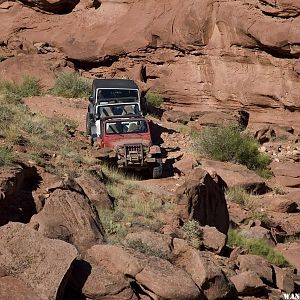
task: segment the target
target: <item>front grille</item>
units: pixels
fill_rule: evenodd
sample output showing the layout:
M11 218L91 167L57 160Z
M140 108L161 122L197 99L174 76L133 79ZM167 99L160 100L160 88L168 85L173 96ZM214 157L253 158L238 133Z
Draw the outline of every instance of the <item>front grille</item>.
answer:
M129 144L125 145L125 164L126 166L133 165L142 165L144 164L144 160L143 145L141 144Z
M136 152L138 153L142 151L142 145L138 145L137 144L133 145L128 145L124 146L126 147L126 153Z

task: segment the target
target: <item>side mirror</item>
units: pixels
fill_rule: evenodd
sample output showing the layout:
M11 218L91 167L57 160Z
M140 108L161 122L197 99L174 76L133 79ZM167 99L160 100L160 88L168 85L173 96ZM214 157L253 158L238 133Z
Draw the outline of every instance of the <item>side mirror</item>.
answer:
M93 103L94 102L93 99L94 99L93 96L89 96L89 102Z

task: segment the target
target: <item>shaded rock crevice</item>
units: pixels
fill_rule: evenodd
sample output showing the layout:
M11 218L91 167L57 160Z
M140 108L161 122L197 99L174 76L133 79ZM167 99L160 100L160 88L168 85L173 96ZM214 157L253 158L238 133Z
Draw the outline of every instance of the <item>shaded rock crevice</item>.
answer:
M19 166L11 169L3 170L0 174L0 189L1 193L0 198L0 226L4 225L11 221L15 222L28 223L33 215L37 212L36 205L32 192L38 188L41 178L37 172L37 170L35 167L31 167L24 165Z

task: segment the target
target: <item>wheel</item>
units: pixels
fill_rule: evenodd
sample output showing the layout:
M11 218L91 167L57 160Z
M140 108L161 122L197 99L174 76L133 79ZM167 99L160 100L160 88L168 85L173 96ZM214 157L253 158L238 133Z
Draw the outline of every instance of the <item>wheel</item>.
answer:
M91 134L91 127L90 120L89 111L86 115L86 136L90 136Z
M162 164L157 165L159 166L153 167L152 172L152 178L155 179L161 178L162 176L163 167Z

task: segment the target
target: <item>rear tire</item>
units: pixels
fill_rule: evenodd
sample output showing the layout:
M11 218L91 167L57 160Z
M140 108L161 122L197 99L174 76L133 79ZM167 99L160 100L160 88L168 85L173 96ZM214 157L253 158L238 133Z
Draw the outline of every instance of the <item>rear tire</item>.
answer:
M87 138L89 136L91 136L91 129L90 118L89 111L86 115L86 134Z
M159 165L153 168L152 171L152 178L154 179L158 179L162 177L163 168L162 164L159 164Z

